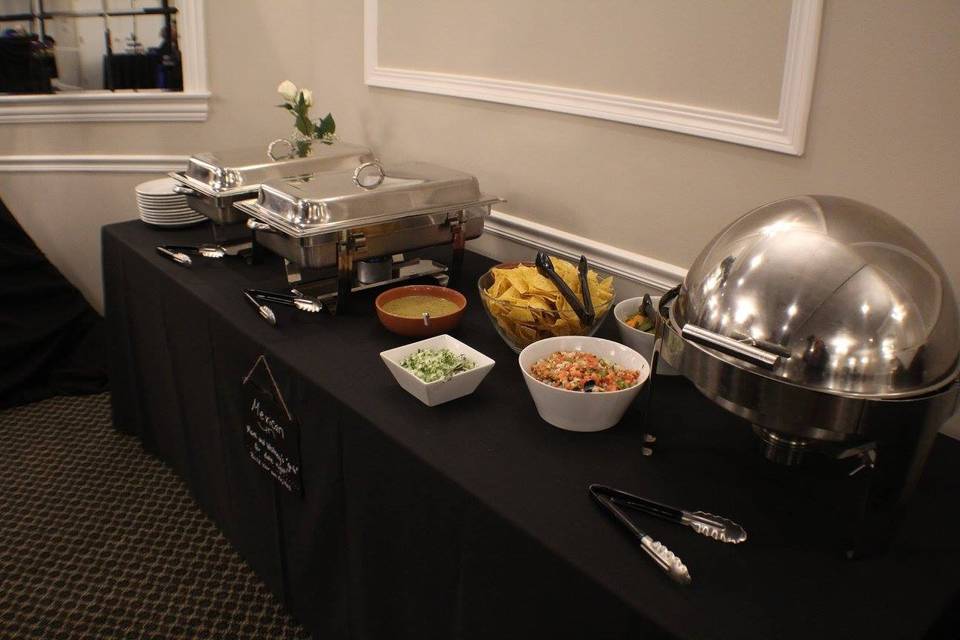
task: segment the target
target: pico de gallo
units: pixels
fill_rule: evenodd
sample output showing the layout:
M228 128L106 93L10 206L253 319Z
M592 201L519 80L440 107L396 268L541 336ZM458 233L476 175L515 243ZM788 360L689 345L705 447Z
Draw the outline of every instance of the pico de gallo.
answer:
M552 386L573 391L608 392L623 390L639 384L640 371L625 368L591 353L575 351L557 351L535 363L531 368L531 374L538 380Z

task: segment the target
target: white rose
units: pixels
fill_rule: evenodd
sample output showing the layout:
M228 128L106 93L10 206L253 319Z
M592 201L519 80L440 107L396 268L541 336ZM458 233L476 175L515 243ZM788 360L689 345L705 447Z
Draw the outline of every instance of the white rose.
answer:
M285 80L278 85L277 91L286 101L291 102L295 100L297 93L297 88L290 80Z
M313 105L312 98L312 91L308 89L302 89L300 93L302 94L305 105L309 107Z

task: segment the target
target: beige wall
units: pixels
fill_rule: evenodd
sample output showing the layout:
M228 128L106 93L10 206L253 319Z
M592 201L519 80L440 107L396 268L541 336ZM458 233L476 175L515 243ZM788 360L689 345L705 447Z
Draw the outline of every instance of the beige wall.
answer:
M485 189L509 199L504 211L685 267L725 222L761 203L796 193L837 193L865 200L893 213L912 226L940 256L955 283L960 283L960 211L960 4L953 0L827 0L806 153L797 157L653 129L569 115L454 98L367 87L363 82L362 3L358 0L264 0L240 2L207 0L207 38L212 99L207 123L0 125L0 155L74 153L187 153L268 140L289 131L288 117L273 106L275 85L284 77L313 88L320 107L335 112L344 139L368 143L387 159L415 158L443 163L476 173ZM0 174L0 194L55 262L99 305L98 229L103 223L134 216L131 188L144 176L89 174ZM582 44L582 56L590 56L589 42Z
M736 111L776 118L791 8L791 0L725 0L721 3L698 0L538 0L418 0L414 2L379 2L379 62L380 66L453 73L590 90Z

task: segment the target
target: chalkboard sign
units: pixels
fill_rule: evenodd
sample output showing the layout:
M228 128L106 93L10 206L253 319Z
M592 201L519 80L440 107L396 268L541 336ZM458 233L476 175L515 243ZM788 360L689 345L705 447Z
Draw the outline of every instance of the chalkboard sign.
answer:
M244 437L249 458L280 485L292 493L302 496L301 463L299 440L299 425L289 411L277 386L265 357L261 355L243 380L243 390L242 397L244 404L242 412ZM259 367L262 367L262 375L256 375Z

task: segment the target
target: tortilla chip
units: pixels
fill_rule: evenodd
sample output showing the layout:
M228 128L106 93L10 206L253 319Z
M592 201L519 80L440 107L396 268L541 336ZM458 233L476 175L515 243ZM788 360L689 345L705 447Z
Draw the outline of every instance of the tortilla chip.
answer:
M586 333L588 327L584 327L578 317L555 285L532 265L522 264L513 267L498 267L491 270L493 282L485 291L492 300L484 298L484 303L504 336L516 346L522 347L542 338L560 335L573 335ZM588 270L587 285L597 316L601 317L608 310L614 299L613 277L601 278L594 270ZM574 263L558 258L552 258L557 273L582 301L578 268Z

